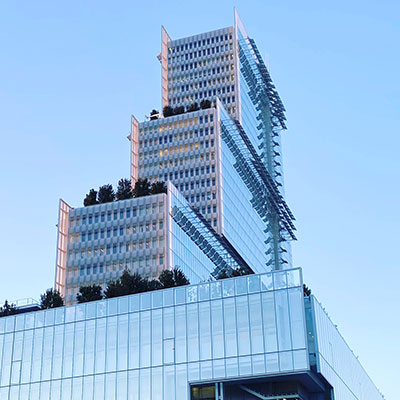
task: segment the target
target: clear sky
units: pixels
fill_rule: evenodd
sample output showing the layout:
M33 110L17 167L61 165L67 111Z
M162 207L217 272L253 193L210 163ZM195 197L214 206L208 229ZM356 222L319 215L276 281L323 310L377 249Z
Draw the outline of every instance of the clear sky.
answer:
M58 204L60 196L73 206L80 206L87 190L129 176L129 134L131 112L141 121L151 109L160 107L160 66L156 58L160 48L160 25L164 24L172 39L233 25L233 6L237 7L250 36L255 39L262 55L268 59L272 76L287 109L288 131L284 133L283 150L287 200L297 218L298 242L293 245L294 265L303 267L305 280L322 303L381 391L390 399L397 397L400 353L399 246L400 164L399 160L400 134L399 128L400 88L399 80L400 6L398 1L236 1L114 1L21 1L0 1L0 277L0 302L28 297L39 298L40 293L53 285Z

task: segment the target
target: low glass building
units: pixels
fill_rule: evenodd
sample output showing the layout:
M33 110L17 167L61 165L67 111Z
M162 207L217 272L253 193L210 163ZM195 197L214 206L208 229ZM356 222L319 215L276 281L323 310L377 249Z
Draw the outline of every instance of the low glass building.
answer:
M95 400L166 400L211 399L215 400L274 399L383 399L314 296L304 298L301 269L293 269L256 275L251 275L138 294L94 302L0 318L0 357L1 363L0 398L10 400Z

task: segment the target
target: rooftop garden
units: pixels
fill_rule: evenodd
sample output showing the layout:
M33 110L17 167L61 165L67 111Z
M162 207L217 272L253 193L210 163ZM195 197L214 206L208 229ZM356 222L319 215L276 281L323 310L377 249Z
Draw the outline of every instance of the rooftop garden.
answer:
M137 273L132 273L126 268L119 279L109 281L104 289L100 285L94 284L81 286L76 296L77 303L83 303L133 294L181 286L191 284L184 274L178 267L171 270L163 270L157 279L151 279L142 276ZM56 308L64 306L64 299L58 291L53 289L48 289L40 297L39 309L45 309ZM18 314L21 312L14 304L10 303L6 300L4 305L0 309L0 317Z
M99 284L85 285L81 286L76 296L77 303L83 303L134 294L187 285L191 283L179 268L175 268L171 270L163 270L157 279L152 279L140 275L136 272L132 274L129 269L125 269L119 279L109 281L104 289ZM64 300L59 292L53 289L48 289L40 297L40 302L38 306L40 310L60 307L64 306ZM222 269L216 279L218 280L247 275L252 273L240 268L229 271ZM0 317L18 314L23 311L19 310L15 304L11 304L6 300L4 305L0 309ZM303 293L304 297L309 297L312 291L303 283Z
M186 107L182 106L172 107L166 105L163 109L163 113L162 113L164 117L168 117L176 115L184 114L184 113L197 111L201 109L208 109L212 107L211 100L204 99L200 102L200 106L197 102L195 102ZM150 114L150 120L154 120L159 119L160 115L158 110L153 109Z
M138 179L132 189L131 179L119 179L117 189L115 192L112 185L108 184L101 186L98 191L92 188L86 196L83 202L84 207L98 204L102 204L117 201L163 193L167 193L167 187L164 181L159 181L150 183L147 178L145 179Z

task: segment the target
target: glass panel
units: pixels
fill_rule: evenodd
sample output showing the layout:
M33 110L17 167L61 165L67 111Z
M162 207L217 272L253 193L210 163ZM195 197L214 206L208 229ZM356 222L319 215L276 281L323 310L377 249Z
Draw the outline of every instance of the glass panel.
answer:
M210 291L212 300L213 299L217 299L222 297L222 285L221 281L214 281L209 284L210 286Z
M171 339L164 339L163 342L163 348L164 360L164 364L171 364L175 362L174 357L175 341L172 337Z
M152 296L153 308L160 307L164 306L163 305L163 293L160 291L156 291L152 293Z
M239 375L238 368L238 359L235 357L231 358L226 359L226 373L227 377L236 377Z
M163 400L163 371L162 367L157 367L159 368L153 368L151 369L152 377L152 382L151 386L152 392L152 400Z
M95 318L96 314L96 303L92 302L86 304L86 316L88 319L91 318Z
M53 334L54 328L52 327L47 327L44 331L44 340L43 355L42 376L42 380L49 380L51 377L51 373L53 345Z
M83 395L82 400L91 400L93 399L94 381L94 377L93 375L91 376L86 376L82 379L84 379L83 384Z
M76 376L82 375L83 371L84 348L84 338L85 322L82 321L75 324L74 356L73 371L73 375Z
M174 304L174 290L172 289L167 290L163 291L163 302L164 306L170 306Z
M254 294L249 296L250 325L251 337L251 350L252 354L264 352L264 345L262 317L261 303L261 299L260 294Z
M139 370L128 371L128 383L129 381L128 388L128 400L139 400Z
M175 352L176 362L178 363L187 361L187 346L186 323L186 306L185 305L181 306L177 306L175 309L175 331L176 329L175 337L176 343Z
M100 301L98 302L97 303L97 317L102 317L107 315L106 308L107 310L107 305L106 301Z
M162 342L163 338L162 333L163 328L162 317L162 309L157 309L152 312L151 316L152 320L151 324L152 326L152 365L155 366L162 365L162 355L163 357L162 348Z
M5 332L12 332L14 331L15 321L15 316L9 316L5 318ZM44 324L42 322L42 325L38 325L41 326Z
M72 383L72 400L80 400L82 399L82 395L83 383L82 377L78 378L73 378Z
M149 367L151 362L150 355L150 326L151 322L150 317L150 311L140 312L140 367Z
M31 379L34 381L40 381L41 367L43 346L43 339L44 329L40 328L34 330L33 356L32 359L32 372ZM3 367L4 369L5 352L4 350L3 359ZM6 341L5 343L5 350L6 348Z
M237 318L238 339L239 355L246 355L250 354L250 336L249 329L248 296L241 296L236 298Z
M277 337L275 316L274 293L272 292L263 292L262 295L263 322L264 328L264 344L266 352L270 352L277 351Z
M286 271L287 273L287 282L288 288L292 287L301 286L300 270L298 269L293 269L295 270L290 270Z
M95 356L95 373L103 373L105 370L105 359L106 355L105 350L106 342L105 338L106 338L106 318L96 319L96 336L95 349L96 347ZM98 307L99 305L101 303L98 303Z
M40 400L49 400L50 394L50 382L41 382L40 387Z
M55 323L58 324L62 324L64 323L65 315L65 307L60 307L55 310Z
M128 381L128 374L125 370L125 372L121 372L117 373L117 382L116 386L117 390L117 399L120 400L126 400L128 396L128 385L127 387Z
M188 366L188 378L189 382L192 381L196 381L200 379L200 370L199 363L195 362L193 363L189 363Z
M288 351L290 352L280 352L279 355L280 366L280 370L283 371L293 370L292 352Z
M175 303L178 304L184 304L186 301L185 294L186 296L186 289L181 287L182 288L179 288L175 289Z
M239 295L243 294L247 294L247 277L245 276L241 277L238 277L233 280L235 282L235 286L236 294Z
M99 398L100 400L104 399L105 391L105 375L103 374L99 375L95 375L94 388L94 399L98 400Z
M139 368L139 327L140 329L139 322L139 313L129 314L129 368Z
M247 356L249 357L239 357L239 373L241 376L250 375L251 375L251 357Z
M210 361L203 361L201 362L200 363L200 371L201 379L204 380L211 379L212 377L212 362Z
M248 292L250 293L259 292L260 290L260 276L258 275L251 275L247 277L248 287Z
M304 348L306 347L306 337L304 319L304 313L303 309L304 307L304 303L303 290L301 286L297 288L289 289L288 292L290 308L290 320L292 340L293 349Z
M150 308L151 308L151 293L144 293L140 295L141 306L141 310L146 310Z
M85 343L84 366L84 374L93 374L94 370L95 348L95 328L96 320L87 320L85 326Z
M223 321L223 317L222 300L215 300L211 302L212 331L212 342L213 358L220 358L224 357L225 352L224 351L224 342Z
M165 367L164 368L164 399L174 399L175 397L175 379L174 366L167 366Z
M108 310L107 315L109 316L116 315L118 311L118 298L114 298L107 300L107 302L106 303L108 307Z
M70 400L71 398L72 389L71 384L72 386L72 380L70 379L64 379L60 382L62 382L61 387L62 391L61 398L63 400Z
M197 301L197 286L188 286L186 289L186 295L187 301L188 303L192 303Z
M199 360L199 349L198 326L198 315L197 304L189 304L187 307L187 318L188 340L188 361L195 361Z
M223 297L229 297L234 295L234 280L232 279L226 279L222 281L223 289Z
M25 316L25 329L30 329L34 327L34 313L27 313Z
M287 284L286 279L286 272L284 271L278 271L280 272L276 272L273 274L274 280L274 286L275 290L279 289L283 289L286 288Z
M118 299L118 312L121 313L119 314L128 312L128 303L129 299L127 296L123 296L119 298Z
M210 306L210 302L199 303L199 311L200 333L200 360L211 359L211 329Z
M54 329L54 343L53 360L52 375L52 379L57 379L61 378L62 364L63 355L64 333L64 325L57 325Z
M117 369L120 370L126 370L128 367L128 317L130 317L126 314L118 316L118 327L117 332L118 332L117 355L117 364L118 362Z
M293 357L294 365L294 369L307 369L308 367L307 358L307 354L306 350L296 350L298 351L293 351Z
M50 309L45 312L45 325L48 326L53 325L55 322L55 309Z
M16 316L16 321L15 328L16 330L20 330L24 329L25 323L25 314L21 314ZM1 332L1 327L0 329L0 334Z
M139 311L139 295L131 295L133 296L129 296L129 311Z
M110 400L115 400L116 396L116 373L110 373L105 375L105 381L106 385L105 390L105 399Z
M209 284L201 284L203 285L199 285L199 299L200 301L205 300L209 300L210 295L209 292Z
M35 315L35 328L42 327L44 326L44 313L43 311L41 312L36 312ZM7 322L14 322L10 319L8 319Z
M275 291L275 306L277 321L278 343L278 347L280 351L285 350L290 350L291 348L290 326L289 319L289 313L288 304L287 291Z
M75 319L76 321L80 321L85 319L86 315L85 314L85 309L86 305L84 304L78 304L76 307L75 314L76 312Z
M213 360L213 377L214 379L223 378L225 377L225 360L223 359L219 359L217 360Z
M273 290L273 282L272 273L268 273L260 276L261 284L261 290L264 291L268 291Z
M279 372L278 353L267 353L265 357L266 365L266 369L268 373L272 373Z
M106 372L115 371L116 369L116 361L117 339L117 324L118 320L116 316L107 318L107 329L106 360ZM115 307L117 304L115 301Z
M227 298L229 299L224 299L223 303L224 309L224 323L225 339L225 343L226 357L235 356L237 355L237 338L236 336L237 332L236 317L236 312L234 298Z
M252 357L252 366L253 374L263 374L266 372L265 369L265 359L264 355L255 355L253 356Z
M68 306L70 307L65 307L65 323L74 322L75 318L75 306Z

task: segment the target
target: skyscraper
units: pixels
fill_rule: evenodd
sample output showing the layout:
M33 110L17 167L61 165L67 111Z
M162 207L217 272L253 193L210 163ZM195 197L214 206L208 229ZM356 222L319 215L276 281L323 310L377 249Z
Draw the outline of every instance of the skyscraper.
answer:
M295 239L294 218L284 199L280 136L285 127L284 108L254 41L249 37L235 11L235 26L173 41L163 27L161 55L163 113L153 112L149 120L140 123L133 117L130 137L132 184L141 179L168 182L163 193L76 208L61 200L58 226L56 287L65 297L68 306L0 318L0 399L61 400L99 399L138 400L283 400L382 399L381 395L320 304L303 284L302 269L292 267L289 241ZM155 278L164 269L181 268L192 284L74 305L78 286L94 283L103 284L118 277L125 268ZM243 270L247 275L229 278L232 270ZM223 269L228 276L218 280Z

